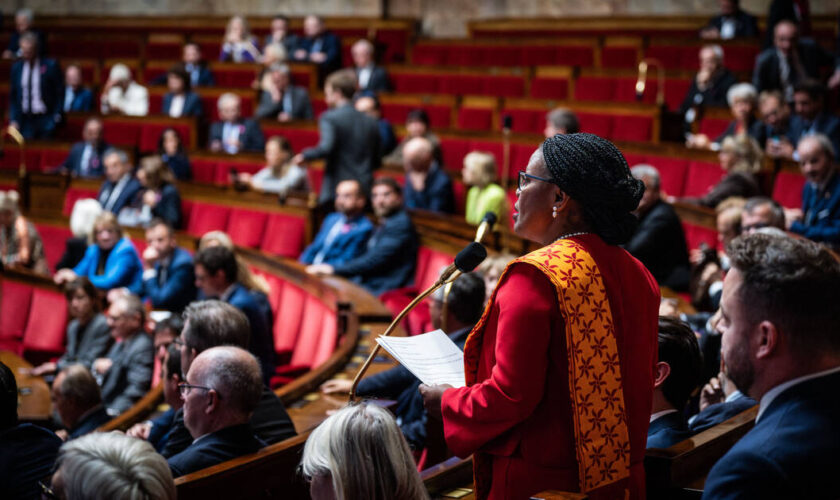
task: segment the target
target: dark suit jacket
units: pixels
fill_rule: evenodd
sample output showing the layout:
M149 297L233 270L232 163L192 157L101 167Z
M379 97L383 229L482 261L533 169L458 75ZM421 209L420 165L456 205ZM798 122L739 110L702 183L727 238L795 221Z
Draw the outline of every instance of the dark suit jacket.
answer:
M375 65L372 69L371 74L366 86L364 88L360 87L358 91L365 91L377 93L391 91L391 87L387 72L383 67ZM357 78L359 73L358 67L356 70Z
M757 178L754 174L742 172L729 173L705 195L697 201L702 205L713 208L727 198L735 196L749 198L760 194L760 189Z
M203 114L203 106L200 98L195 92L186 92L184 104L181 115L183 117L201 117ZM161 109L161 113L165 115L169 115L169 111L174 94L168 93L163 96Z
M399 210L382 221L368 241L366 252L350 261L334 264L334 272L339 275L353 278L376 296L386 291L410 285L413 281L418 247L418 238L411 219L405 210Z
M19 57L19 41L21 33L16 30L13 30L10 36L6 49L12 52L16 58ZM46 35L42 31L35 28L31 28L27 31L33 32L37 36L38 40L39 56L43 58L47 53Z
M335 237L326 253L322 262L328 264L340 263L354 258L364 251L365 245L373 230L373 225L365 215L361 214L344 223L344 215L335 211L327 216L313 242L304 250L299 259L301 263L312 264L317 254L322 251L327 237L336 223L345 225L339 235Z
M173 172L177 180L189 180L191 177L191 169L188 157L185 152L181 154L171 155L162 154L161 157L164 162Z
M394 133L393 128L389 121L383 118L378 120L378 125L380 136L380 157L383 157L391 153L395 147L397 143L396 137Z
M73 175L82 176L82 167L81 163L86 145L86 142L76 142L72 147L67 157L61 167L67 170ZM102 161L102 155L110 146L103 142L96 146L91 156L90 163L90 168L86 177L102 177L104 174L104 167Z
M802 200L803 221L797 221L792 224L790 231L801 235L814 241L826 243L830 245L840 245L840 174L835 173L824 190L820 190L811 183L807 181L803 188Z
M240 151L262 152L265 141L263 133L255 120L245 119L238 122L241 128L239 139L241 146ZM209 142L211 143L216 140L221 141L223 133L223 121L218 121L211 124L209 136Z
M114 214L118 214L121 209L133 201L142 187L137 179L132 176L119 195L110 209ZM114 188L116 184L107 179L103 184L96 198L104 208L111 192Z
M166 183L161 187L160 198L158 202L152 209L153 216L163 219L175 228L180 228L182 223L181 202L179 192L174 184Z
M74 95L70 105L69 109L64 109L65 112L89 112L92 110L93 102L93 96L91 90L85 87L81 87L73 91Z
M825 499L840 499L840 485L837 481L837 473L840 468L840 399L837 394L840 383L840 373L835 373L800 383L782 392L765 409L753 428L732 447L712 468L705 483L704 499L788 499L792 498Z
M724 68L717 76L710 86L705 91L700 91L696 82L696 78L692 79L690 87L688 92L682 103L679 111L682 116L693 106L728 108L727 97L727 93L730 87L737 82L736 78L732 72Z
M147 440L154 446L156 451L161 452L168 441L173 425L175 416L177 412L175 408L170 406L163 414L151 420L152 424Z
M306 89L293 85L289 85L285 91L291 95L291 112L289 113L292 119L299 120L311 120L313 117L313 112L308 93ZM276 119L278 114L283 111L283 99L276 102L273 101L270 93L262 90L260 94L259 104L255 113L255 118L260 119Z
M680 291L687 289L690 269L688 254L684 231L679 218L672 206L660 200L640 217L638 226L636 231L624 248L645 265L661 285Z
M339 38L329 31L325 31L316 38L300 37L297 44L296 49L302 49L306 51L306 58L295 58L298 60L308 60L314 44L317 39L321 40L320 52L326 53L326 60L318 65L325 74L332 70L340 68L341 64L341 44ZM294 58L294 53L289 55Z
M795 84L806 78L813 78L818 79L820 75L820 67L833 65L833 57L811 40L800 38L797 50L805 75L798 75L795 69L791 64L791 82ZM771 47L761 52L757 58L753 75L753 84L759 92L767 90L784 90L780 75L780 63L775 47Z
M38 60L40 75L40 94L46 108L46 116L60 116L62 112L64 95L64 85L62 73L57 63L51 59L42 58ZM22 92L21 79L25 61L19 60L12 65L10 76L9 116L11 121L19 121L23 113L22 106Z
M409 208L413 208L445 213L454 213L454 196L452 182L448 175L438 165L433 165L428 173L423 191L415 191L411 183L406 180L403 192L406 206Z
M225 428L203 436L180 453L169 458L168 461L173 477L178 477L245 455L256 452L267 444L255 436L249 424L242 424Z
M824 112L818 114L812 122L807 122L799 115L795 114L791 116L790 123L787 134L788 139L795 146L803 136L808 134L812 128L818 133L826 135L830 140L836 151L840 151L840 117Z
M726 420L735 416L756 405L758 403L753 399L745 395L730 402L723 402L711 405L699 412L689 424L689 430L694 434L701 432L721 423Z
M752 38L760 36L757 23L757 18L744 11L739 9L731 16L735 22L735 38ZM720 31L726 16L721 15L717 15L709 21L707 27L714 27Z
M651 422L648 429L647 448L668 448L679 442L691 437L692 433L687 428L685 419L681 413L677 411L662 416Z
M21 499L25 500L42 498L38 482L50 475L59 449L63 442L54 433L46 429L28 423L24 423L0 431L0 490L0 498L9 499Z
M77 318L68 323L67 332L67 346L65 354L56 362L60 371L71 364L81 364L90 369L92 364L95 359L102 357L109 351L113 342L107 320L103 314L98 313L82 328Z
M56 265L55 270L67 268L74 268L84 257L88 247L87 238L70 237L66 241L65 246L65 250L60 260Z
M251 337L248 350L260 361L264 380L266 385L275 371L275 356L272 330L273 324L270 317L266 317L265 307L261 307L259 302L248 289L237 283L232 292L227 298L226 302L240 310L248 317L251 329Z
M103 402L110 414L124 412L147 393L151 384L154 361L154 346L151 337L140 330L131 337L113 345L106 357L112 360L113 364L109 370L104 374L101 389Z
M150 300L154 309L162 309L180 313L191 301L195 300L196 296L193 259L189 252L180 247L176 247L166 268L166 280L161 282L161 265L159 261L154 265L155 276L144 280L144 298Z
M370 193L373 179L373 171L380 166L379 149L379 132L376 120L354 109L352 105L349 104L326 111L320 116L319 125L320 140L317 146L305 149L302 153L306 160L325 159L326 163L324 176L319 197L321 202L327 202L333 198L337 184L343 180L354 179L360 182L366 195Z
M87 415L84 416L73 428L68 430L68 441L77 438L94 431L101 426L111 420L111 418L107 413L104 406L100 405L94 409Z

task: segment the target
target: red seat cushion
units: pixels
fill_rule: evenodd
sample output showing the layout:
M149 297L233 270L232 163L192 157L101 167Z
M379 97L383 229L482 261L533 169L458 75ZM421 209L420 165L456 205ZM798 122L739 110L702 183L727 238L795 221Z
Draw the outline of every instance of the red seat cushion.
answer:
M24 353L32 351L53 354L60 354L64 352L65 332L67 317L67 306L66 299L63 294L57 291L39 288L35 288L33 292L29 316L24 334L23 345Z
M231 210L226 231L236 245L254 248L258 247L262 240L268 216L266 212L236 208Z
M219 167L219 161L214 158L190 158L190 167L193 181L201 183L214 183L217 178L217 170Z
M301 217L280 213L273 213L268 216L264 236L259 247L260 249L273 254L293 258L297 258L303 250L305 234L305 219Z
M67 239L73 236L69 228L65 227L49 225L38 225L37 228L42 240L48 265L50 269L55 269L56 264L59 262L64 252Z
M569 83L567 79L559 78L535 77L531 83L530 93L533 98L553 99L564 100L568 97L568 89Z
M727 128L731 120L727 119L720 119L705 117L700 123L698 132L707 136L710 140L714 140L722 134Z
M276 352L281 354L285 353L290 356L294 349L300 329L301 324L304 312L304 306L307 295L305 291L299 287L286 281L283 285L277 313L275 315L275 322L273 330L274 338L274 344Z
M302 321L299 334L295 345L290 364L293 366L305 366L310 368L314 367L317 356L319 339L324 326L322 319L325 315L325 306L314 295L307 295L303 312Z
M244 162L235 162L237 163L227 162L223 159L218 162L218 166L215 171L215 176L214 183L224 185L230 184L231 174L231 170L235 169L240 173L244 173L255 174L264 167L264 161Z
M775 180L772 198L784 207L791 208L802 208L802 190L806 181L804 176L800 174L789 172L779 172Z
M637 64L638 52L636 47L631 47L612 46L608 47L603 47L601 53L601 66L605 68L635 68Z
M704 195L724 177L725 173L718 164L709 162L697 161L691 161L689 165L684 192L684 196L691 197L700 197Z
M712 229L683 222L682 224L684 231L687 245L689 249L699 248L701 243L705 243L710 248L716 248L718 245L718 232Z
M578 115L581 131L597 135L608 139L612 139L612 131L613 121L612 117L607 115L584 112L578 113Z
M23 336L29 314L33 291L32 286L9 280L2 280L0 283L0 339L19 341Z
M111 144L131 148L135 147L139 140L141 125L139 122L122 122L118 120L108 120L103 132L105 141Z
M582 76L577 79L575 90L575 99L579 100L596 101L609 101L613 99L615 95L615 91L616 79L608 77Z
M462 107L458 113L458 128L464 130L479 130L488 131L492 130L493 116L493 110L486 108L468 108Z
M312 367L318 367L328 359L335 351L338 339L338 328L336 315L334 311L324 307L321 317L321 321L322 327L312 362Z
M612 116L612 123L613 121L611 140L624 141L647 142L652 140L653 118L648 116Z
M227 227L228 220L230 213L230 208L225 206L199 202L195 202L191 211L187 229L188 233L199 237L210 231L217 230L224 231Z
M688 160L670 157L659 157L653 156L647 158L648 163L656 167L660 174L661 188L664 193L671 196L680 197L684 196L685 187L689 164Z

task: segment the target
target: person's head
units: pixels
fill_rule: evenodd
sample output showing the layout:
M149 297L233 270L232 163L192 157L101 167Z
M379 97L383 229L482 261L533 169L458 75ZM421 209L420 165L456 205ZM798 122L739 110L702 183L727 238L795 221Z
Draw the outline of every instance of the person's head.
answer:
M181 336L182 343L181 350L181 373L188 373L191 364L197 355L206 350L213 347L228 345L236 346L244 349L248 348L250 337L250 325L247 316L234 306L218 300L193 301L184 311L184 327Z
M71 64L66 67L65 73L65 85L70 88L76 89L82 86L82 75L81 70L77 64Z
M27 61L32 61L38 57L39 43L38 38L34 33L27 31L22 34L19 39L19 45L21 58Z
M228 234L222 231L215 230L217 231L209 231L202 236L199 241L199 250L216 246L222 246L231 250L235 248L232 240Z
M577 117L571 109L563 108L556 108L546 114L546 126L544 130L544 134L547 139L559 134L573 134L579 132L579 122Z
M23 8L16 11L14 19L15 24L15 28L18 33L23 33L30 29L33 23L34 15L32 9L28 8Z
M102 141L103 133L103 124L100 118L93 117L86 120L83 127L82 136L83 141L92 145L97 145Z
M233 16L228 22L226 28L226 39L229 39L237 41L246 41L250 36L250 29L247 20L241 16Z
M310 494L313 500L352 500L356 499L381 500L396 498L407 500L426 499L428 495L418 473L408 445L393 417L388 411L376 405L362 402L357 404L351 404L337 411L314 429L305 443L301 465L301 471L306 478L311 481Z
M167 75L167 83L168 91L174 94L182 94L191 90L191 81L189 75L182 65L175 65L168 70Z
M735 14L739 9L739 0L718 0L721 15L728 16Z
M13 225L19 214L19 195L17 191L13 190L9 190L7 191L0 191L0 228L8 228Z
M741 214L741 234L747 235L766 227L772 227L785 230L785 221L784 210L776 201L766 197L760 196L748 198Z
M156 251L159 259L163 259L169 257L173 252L177 246L177 242L174 229L165 220L158 218L154 218L149 224L146 229L145 233L147 245Z
M143 327L145 319L145 310L142 302L138 296L131 294L121 296L112 302L107 313L107 321L110 328L112 337L118 340L129 338L136 333L140 332Z
M94 224L97 219L103 212L101 205L96 199L89 198L79 200L74 204L70 219L70 228L73 235L78 238L84 238L88 239L88 243L94 243L93 232Z
M220 96L217 102L217 107L219 118L225 122L235 122L241 117L241 100L239 96L228 91Z
M229 286L237 281L237 264L234 252L220 245L200 250L195 254L195 281L196 287L203 291L208 297L216 297L221 295Z
M165 154L171 156L183 153L184 151L184 146L178 131L170 127L164 130L161 134L158 141L158 154L162 155Z
M775 25L774 30L773 42L776 49L781 52L786 56L790 56L790 55L796 47L798 42L798 29L795 23L789 20L782 20Z
M103 212L95 219L90 240L102 250L106 251L112 249L123 236L122 228L118 224L116 216L110 212Z
M265 150L265 155L266 165L272 168L277 173L286 165L293 156L293 150L290 142L284 136L273 136L266 141Z
M409 111L406 117L406 132L407 136L412 138L425 136L430 127L430 120L428 115L424 109L414 109Z
M836 153L830 139L826 136L822 134L815 134L801 138L797 147L799 158L800 170L809 182L815 185L822 185L829 180L836 170L835 162L836 158Z
M183 405L183 401L180 396L178 385L183 382L181 374L181 349L177 346L171 343L164 351L164 357L161 366L161 380L163 384L164 401L171 407L177 410Z
M741 228L741 216L746 200L740 197L730 197L718 204L716 208L716 220L717 236L722 248L726 248L729 242L740 234Z
M0 361L0 430L4 430L15 426L18 422L17 412L18 404L18 390L16 380L12 371L8 366Z
M270 66L270 76L272 84L279 90L282 91L290 84L290 71L288 65L276 63Z
M819 81L811 80L805 80L796 84L794 88L794 108L796 113L805 119L811 121L822 111L824 106L826 89Z
M502 273L508 264L517 257L511 254L499 254L501 255L489 256L478 266L477 270L483 278L485 285L485 302L488 301L500 278Z
M374 46L368 39L360 39L353 44L351 48L351 54L354 64L358 68L364 68L374 63Z
M759 95L759 114L763 122L775 130L779 130L783 129L789 118L790 110L786 101L780 91L776 90L762 91Z
M100 309L100 304L97 290L87 277L81 276L65 283L63 289L68 305L68 311L71 317L79 320L83 324L87 323Z
M80 364L72 364L59 372L54 379L51 391L51 397L53 405L65 429L72 429L76 426L83 415L98 406L102 404L101 392L96 380L88 369Z
M124 176L130 174L131 166L128 156L123 150L115 148L110 148L103 153L103 161L105 172L105 176L107 180L113 183L117 182Z
M342 104L351 100L357 89L357 81L355 73L352 69L344 69L332 73L326 78L324 90L325 98L328 105L332 107Z
M288 58L288 55L284 46L278 43L272 43L263 48L262 61L263 66L270 68L272 66L276 64L280 64Z
M722 141L720 150L718 155L721 168L728 172L736 172L757 173L762 169L763 161L763 151L756 141L745 133L732 136L728 136Z
M413 137L405 145L403 149L403 165L406 172L427 172L431 169L434 159L432 143L424 137Z
M116 63L111 69L109 75L109 80L114 82L119 85L128 85L132 79L131 75L131 71L126 65L121 63Z
M363 95L356 98L354 104L356 110L365 114L375 119L379 120L381 116L381 110L379 100L373 95Z
M661 193L660 190L661 180L659 172L655 167L647 164L640 164L631 168L631 173L633 177L643 182L645 189L636 211L636 213L643 214L655 204L660 198Z
M483 187L497 181L497 171L495 158L492 154L481 151L474 151L467 154L463 159L462 178L463 182L468 185Z
M836 305L836 297L840 296L840 264L829 250L812 241L784 236L757 233L735 239L728 245L728 253L732 266L724 282L721 304L721 318L716 327L722 335L721 355L729 377L740 390L757 400L770 388L793 378L835 366L840 362L840 309Z
M485 298L485 285L481 276L475 273L467 273L460 276L450 284L437 290L432 297L430 307L430 313L433 329L443 329L447 334L461 329L473 326L480 318L484 308Z
M366 206L366 198L361 185L357 180L346 180L339 182L336 188L335 209L346 216L351 217L361 214Z
M182 332L184 328L184 319L178 314L173 313L167 317L156 322L154 328L154 344L156 356L162 363L165 358L167 348L171 346L176 339L181 337ZM179 367L178 372L181 372Z
M314 15L310 15L305 17L303 25L303 29L305 36L312 38L312 37L316 37L324 32L325 29L323 21L321 17Z
M277 39L281 39L288 35L289 31L289 20L287 16L283 15L277 15L272 18L270 26L272 36Z
M375 215L381 218L390 216L402 208L403 202L402 189L395 179L388 177L383 177L374 180L372 191L372 197L371 201Z
M56 464L56 471L52 478L51 486L57 497L70 500L176 500L176 490L170 469L165 458L156 452L149 442L128 436L118 431L104 433L91 433L66 443L60 448Z
M186 376L186 384L181 385L182 390L184 423L191 435L195 438L235 425L247 423L258 404L262 393L262 377L259 363L253 355L244 349L233 346L220 346L208 349L200 353L193 361Z
M662 396L667 404L679 411L683 411L690 397L700 384L703 366L701 354L696 336L687 324L676 318L660 316L659 320L658 341L658 360L656 367L654 388Z
M147 189L156 190L161 189L164 185L173 183L175 179L170 169L163 161L160 155L146 156L140 160L140 165L137 172L137 178L141 185Z
M740 83L732 86L727 92L727 101L734 119L741 123L747 123L754 112L757 102L757 92L754 86L748 83Z
M713 44L715 45L706 45L701 48L698 54L699 62L699 68L701 71L705 71L711 74L715 73L723 67L723 61L724 53L722 47L719 45Z
M201 48L197 43L186 43L183 48L182 59L185 64L196 65L200 63L202 59Z
M564 234L576 232L594 232L609 244L618 244L627 240L634 232L639 220L631 212L636 210L643 194L644 184L632 176L626 161L621 153L611 142L592 134L577 134L557 135L544 141L541 147L533 153L525 172L520 175L517 196L514 231L520 236L547 244Z

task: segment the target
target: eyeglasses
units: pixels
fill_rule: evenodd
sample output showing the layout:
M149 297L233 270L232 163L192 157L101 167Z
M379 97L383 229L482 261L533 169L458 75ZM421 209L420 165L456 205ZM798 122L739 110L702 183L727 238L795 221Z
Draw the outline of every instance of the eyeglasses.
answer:
M178 384L179 391L181 395L186 397L192 389L200 389L208 391L212 391L213 389L209 387L184 383Z
M172 341L171 344L173 344L180 348L186 345L184 341L179 337L175 337Z
M553 184L554 183L552 180L545 178L526 173L524 170L520 170L518 178L518 188L521 190L525 188L530 182L530 179L541 181Z

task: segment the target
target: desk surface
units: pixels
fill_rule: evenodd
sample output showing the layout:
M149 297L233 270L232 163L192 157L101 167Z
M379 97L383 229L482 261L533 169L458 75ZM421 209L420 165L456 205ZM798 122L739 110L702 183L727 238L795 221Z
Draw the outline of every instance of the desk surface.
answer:
M18 416L20 420L48 420L51 416L51 404L50 389L42 377L33 377L22 372L23 369L31 369L32 365L14 353L6 351L0 351L0 361L9 367L14 374L18 388Z

